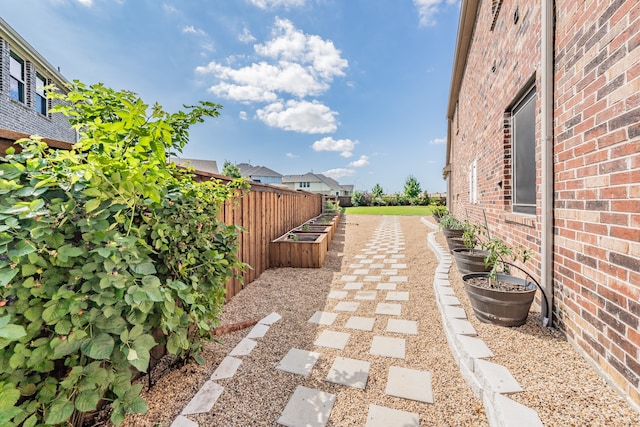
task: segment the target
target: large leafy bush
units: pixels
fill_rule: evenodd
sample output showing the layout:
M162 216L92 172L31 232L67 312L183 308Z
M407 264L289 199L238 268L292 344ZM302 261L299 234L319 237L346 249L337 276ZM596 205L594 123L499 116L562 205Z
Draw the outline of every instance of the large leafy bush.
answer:
M169 353L183 357L192 356L201 361L198 351L216 323L224 299L226 281L245 266L236 259L237 228L217 221L220 205L243 187L242 180L226 185L212 181L198 183L189 173L166 164L167 153L180 149L187 143L189 126L209 116L217 117L220 106L208 103L186 108L187 112L165 113L157 104L150 108L132 92L117 92L100 85L86 86L76 81L59 111L67 115L81 137L71 150L53 151L35 137L21 142L22 152L9 149L6 158L0 160L0 426L68 423L80 413L94 411L101 400L112 403L111 420L118 425L127 412L145 412L147 406L139 394L142 386L132 384L135 374L148 370L151 349L162 341Z

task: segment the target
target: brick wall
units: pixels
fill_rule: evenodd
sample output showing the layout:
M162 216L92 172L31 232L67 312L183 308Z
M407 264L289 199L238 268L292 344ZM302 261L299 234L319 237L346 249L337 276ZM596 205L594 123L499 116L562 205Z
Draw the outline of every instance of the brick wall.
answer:
M554 177L554 310L555 323L607 379L633 402L640 404L639 384L640 376L640 11L635 0L595 1L557 0L555 12ZM492 233L500 235L511 245L523 244L537 253L530 268L540 277L540 165L540 101L538 97L536 123L537 215L524 215L511 212L512 183L510 110L518 96L531 82L539 89L541 56L540 46L541 10L538 1L504 0L496 17L492 12L492 2L481 1L456 111L452 121L451 152L451 209L459 217L482 223L485 212ZM469 204L469 167L476 159L478 204Z
M25 102L21 103L10 97L10 72L9 65L11 48L7 42L0 38L0 128L23 133L34 134L49 138L72 143L76 141L76 133L70 126L66 117L60 113L43 115L37 112L35 103L36 97L36 71L48 78L45 70L36 70L35 65L26 57L22 57L25 61ZM49 106L59 104L59 100L49 100Z
M579 2L564 0L557 3L555 83L555 225L556 233L555 276L556 296L559 307L559 325L567 332L568 338L578 346L627 394L636 402L640 402L638 391L640 376L640 335L638 331L640 315L640 9L635 1Z

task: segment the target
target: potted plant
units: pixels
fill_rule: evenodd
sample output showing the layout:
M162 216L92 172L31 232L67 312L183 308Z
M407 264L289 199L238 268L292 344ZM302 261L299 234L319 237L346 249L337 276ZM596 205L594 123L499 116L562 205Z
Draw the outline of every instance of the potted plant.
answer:
M481 245L486 252L485 263L492 266L489 272L464 274L462 278L465 286L465 290L469 298L476 317L482 322L504 326L519 326L525 323L537 288L541 290L544 301L543 311L548 307L547 298L542 288L529 272L513 263L520 261L524 264L531 258L531 251L520 246L514 250L506 245L499 237L493 237ZM525 277L519 277L511 274L512 268L520 271ZM545 318L543 324L547 322L549 318Z
M477 241L482 232L480 225L466 223L462 237L462 241L464 245L450 250L456 261L456 267L461 274L466 274L478 272L489 272L493 266L493 262L485 262L489 253L486 249L476 248Z
M436 222L440 223L441 220L443 216L447 213L447 209L446 206L438 205L436 205L432 207L432 214Z
M446 238L455 237L462 237L463 231L463 223L450 213L447 213L442 216L440 220L439 225L443 232Z

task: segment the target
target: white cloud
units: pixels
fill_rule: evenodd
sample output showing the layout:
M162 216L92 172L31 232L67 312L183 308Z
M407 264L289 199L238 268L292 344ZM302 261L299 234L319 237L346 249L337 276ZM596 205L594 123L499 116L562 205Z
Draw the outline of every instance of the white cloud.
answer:
M351 157L356 144L359 142L348 139L344 139L336 140L331 137L326 137L316 141L312 145L312 149L315 151L340 151L342 157Z
M297 29L290 20L276 18L275 27L273 31L275 38L264 44L258 44L254 46L255 51L260 55L280 61L299 63L306 66L310 66L311 71L323 80L329 82L336 76L344 76L344 69L348 67L348 61L341 57L341 51L336 49L332 41L326 41L315 35L308 35Z
M256 39L251 33L249 29L245 27L242 33L238 37L241 42L246 43L250 43L256 40Z
M419 19L420 26L432 26L436 24L435 16L439 11L441 5L446 3L448 5L455 5L459 4L460 0L413 0L414 5L418 9Z
M348 164L350 165L347 166L352 167L363 167L369 165L369 160L368 156L364 155L362 155L359 159Z
M196 73L212 76L214 83L209 87L210 92L220 97L246 103L270 103L257 111L258 118L268 125L286 130L308 133L329 133L337 130L336 113L318 101L308 101L304 98L318 96L326 92L334 78L345 75L345 71L348 67L348 60L341 58L341 51L336 48L331 41L324 40L318 36L306 34L299 30L288 20L276 18L271 40L253 46L258 59L246 65L247 57L239 56L226 58L227 62L217 60L196 68ZM249 41L254 38L246 28L240 38ZM254 0L254 4L283 4L286 2L270 2Z
M326 106L316 101L311 102L290 100L285 103L277 102L270 104L263 108L256 111L258 118L270 127L274 127L286 130L312 134L319 133L330 133L335 131L337 127L335 116L337 113L332 111Z
M212 61L207 66L200 66L196 68L196 72L203 73L210 73L220 80L225 81L211 87L222 86L243 86L259 88L264 92L281 92L291 94L301 98L308 96L320 94L328 89L328 85L315 79L310 73L299 64L282 62L276 65L269 64L265 62L256 63L236 69ZM272 99L259 99L256 101L272 101Z
M294 153L287 152L286 155L286 157L291 158L298 158L301 156L297 155L293 154Z
M162 6L163 9L165 13L172 14L177 14L178 12L178 11L174 6L167 3L163 3Z
M337 168L335 169L331 169L323 172L321 173L336 180L343 177L349 176L353 176L355 173L355 171L350 169L341 168Z
M93 6L93 0L75 0L79 3L84 6L89 7Z
M436 138L429 141L429 144L445 144L446 142L446 138Z
M239 118L242 120L246 121L248 119L247 114L245 111L241 111L239 114Z
M249 0L250 3L262 9L272 8L282 6L286 8L304 6L306 0Z
M196 29L194 26L190 25L189 26L185 26L182 31L184 32L182 33L189 33L198 35L203 36L207 36L206 32L201 29Z

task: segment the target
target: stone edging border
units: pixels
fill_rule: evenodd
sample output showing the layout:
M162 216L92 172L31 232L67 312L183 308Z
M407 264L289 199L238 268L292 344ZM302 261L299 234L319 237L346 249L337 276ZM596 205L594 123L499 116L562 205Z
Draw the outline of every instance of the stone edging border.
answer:
M433 283L437 304L443 320L443 325L449 346L464 378L476 397L482 401L490 426L495 427L544 427L536 411L505 396L504 395L523 391L506 367L484 360L494 355L483 341L477 337L476 331L468 320L449 282L448 275L452 262L451 255L434 240L438 227L422 217L420 221L433 230L428 235L428 245L439 260Z

